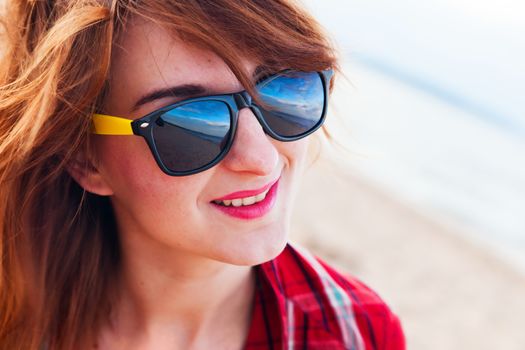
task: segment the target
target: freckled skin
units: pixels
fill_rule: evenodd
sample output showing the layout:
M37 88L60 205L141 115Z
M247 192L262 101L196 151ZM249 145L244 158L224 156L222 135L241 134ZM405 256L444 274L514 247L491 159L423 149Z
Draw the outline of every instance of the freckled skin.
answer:
M273 258L283 249L286 242L292 202L297 188L297 180L303 170L309 138L294 142L280 142L267 136L250 110L244 108L240 113L237 133L232 149L221 163L204 172L184 177L170 177L159 169L144 139L136 136L95 136L96 154L99 172L110 188L123 246L131 255L135 249L146 250L158 255L202 257L238 265L254 265ZM143 94L157 88L181 84L202 84L215 93L228 93L244 89L224 62L215 54L182 42L153 24L137 21L128 30L115 50L112 59L110 87L105 106L105 113L135 119L176 100L167 98L148 103L131 114L131 107ZM276 204L272 211L264 217L249 221L245 221L226 216L209 203L214 199L235 191L259 188L281 176ZM257 65L254 61L242 60L246 70L250 75Z
M138 136L115 136L93 135L94 152L92 158L94 167L72 175L86 190L110 197L117 220L122 259L119 274L114 278L118 295L107 322L89 345L98 344L99 348L116 350L241 348L248 331L255 281L253 266L272 259L282 251L287 241L292 205L306 161L309 138L293 142L280 142L267 136L251 111L244 108L240 113L235 139L230 151L220 163L207 171L184 177L170 177L160 170L144 139ZM113 51L108 93L102 113L135 119L177 100L169 96L146 104L131 112L135 102L147 93L161 88L183 84L203 85L213 94L230 93L244 89L224 62L215 54L183 42L151 23L133 17ZM211 202L232 192L260 188L280 177L274 208L262 218L243 220L231 217L218 210ZM258 62L239 59L247 73L252 75Z

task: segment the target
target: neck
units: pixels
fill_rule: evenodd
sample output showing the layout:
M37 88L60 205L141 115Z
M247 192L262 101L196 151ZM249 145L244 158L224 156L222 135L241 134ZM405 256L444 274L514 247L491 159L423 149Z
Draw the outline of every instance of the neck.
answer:
M197 342L214 334L226 334L230 337L243 337L247 334L250 323L251 306L254 289L254 270L248 266L237 266L182 252L175 252L171 249L160 249L141 241L138 246L134 246L134 242L123 240L122 272L120 282L120 297L114 313L111 318L113 331L122 335L134 337L138 334L144 334L147 339L167 334L173 337L173 341L185 346Z

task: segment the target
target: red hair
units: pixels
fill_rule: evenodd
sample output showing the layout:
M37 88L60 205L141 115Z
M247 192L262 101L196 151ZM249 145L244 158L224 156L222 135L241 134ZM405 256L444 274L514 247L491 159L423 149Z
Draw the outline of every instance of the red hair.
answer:
M119 272L119 249L118 236L109 199L85 192L68 174L66 167L78 152L88 152L91 115L103 102L110 65L111 50L131 16L139 16L158 23L184 40L213 51L222 58L245 87L250 90L253 84L240 65L240 56L263 63L270 70L289 68L308 71L336 68L336 56L329 42L313 19L289 0L161 0L135 1L113 0L110 5L94 0L42 1L8 1L2 20L5 29L1 43L0 88L0 349L39 349L44 344L53 349L72 349L93 339L111 308L115 277Z

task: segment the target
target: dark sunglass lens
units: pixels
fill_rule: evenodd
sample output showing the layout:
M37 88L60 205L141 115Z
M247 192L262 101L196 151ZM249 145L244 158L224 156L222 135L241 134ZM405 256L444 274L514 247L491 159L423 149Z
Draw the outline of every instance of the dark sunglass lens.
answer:
M273 131L280 136L289 137L297 136L311 130L318 125L323 114L325 98L324 87L320 75L315 72L288 72L260 84L257 88L265 108L259 108L266 122Z
M156 124L152 129L154 142L161 160L168 169L174 172L192 171L209 164L219 155L224 148L229 134L231 121L229 108L226 103L219 101L196 101L179 106L164 113L157 119Z

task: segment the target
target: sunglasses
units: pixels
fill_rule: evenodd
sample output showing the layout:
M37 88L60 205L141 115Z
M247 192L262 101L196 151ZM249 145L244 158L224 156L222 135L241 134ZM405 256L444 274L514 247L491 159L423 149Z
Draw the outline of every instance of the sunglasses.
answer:
M182 176L194 174L208 169L219 163L226 155L232 146L238 121L239 111L244 108L250 108L263 128L264 132L274 139L285 142L298 140L312 133L320 127L325 120L330 81L333 75L333 69L317 72L307 72L287 70L265 78L256 83L255 88L261 103L257 104L247 91L227 94L205 96L183 100L154 111L136 120L99 114L94 114L92 120L92 133L102 135L138 135L144 137L158 165L163 172L171 176Z

